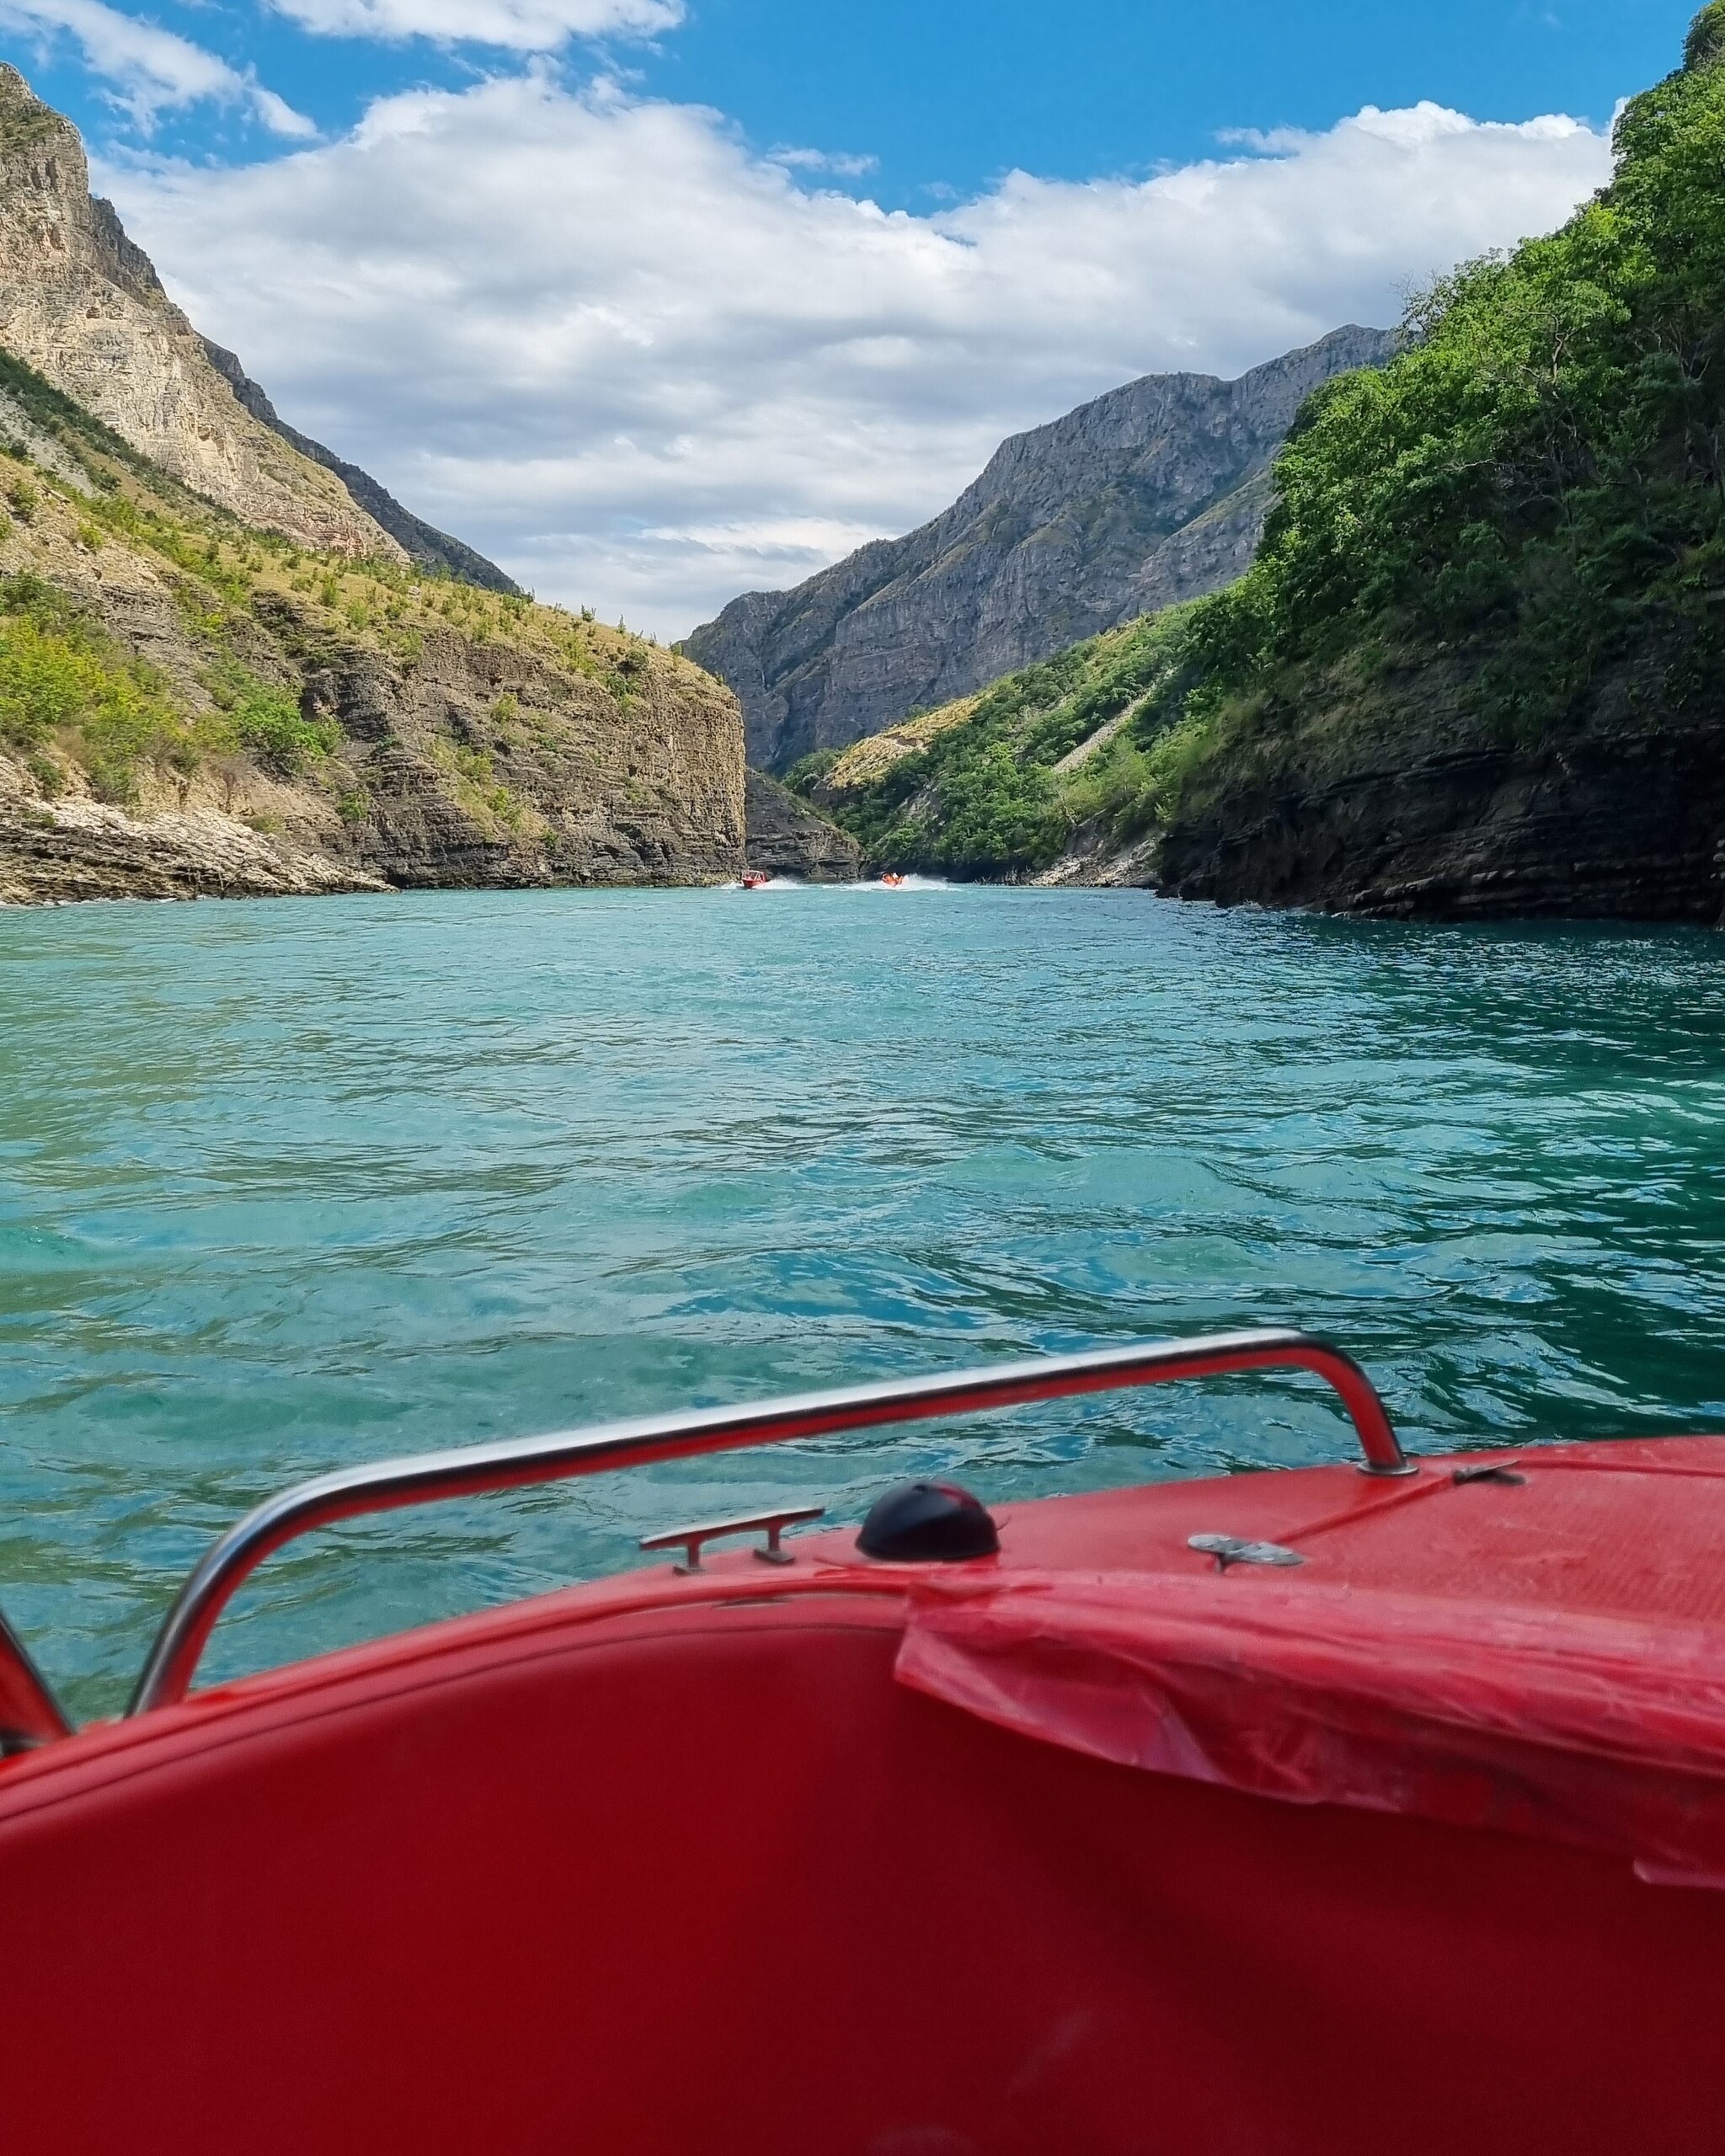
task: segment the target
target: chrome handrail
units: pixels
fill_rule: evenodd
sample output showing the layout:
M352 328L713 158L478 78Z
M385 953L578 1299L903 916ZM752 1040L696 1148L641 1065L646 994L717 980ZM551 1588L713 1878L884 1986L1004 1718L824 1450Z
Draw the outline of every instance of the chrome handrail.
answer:
M133 1716L184 1700L213 1625L238 1586L264 1559L295 1537L357 1515L735 1448L996 1408L1178 1379L1214 1376L1250 1369L1303 1368L1327 1379L1347 1406L1365 1455L1361 1471L1386 1477L1413 1474L1370 1379L1343 1349L1295 1330L1264 1330L1135 1346L853 1387L759 1403L638 1418L571 1432L456 1449L331 1473L290 1488L259 1506L213 1544L183 1586L154 1642L126 1712Z
M71 1725L53 1691L6 1619L0 1613L0 1758L29 1750L71 1733Z

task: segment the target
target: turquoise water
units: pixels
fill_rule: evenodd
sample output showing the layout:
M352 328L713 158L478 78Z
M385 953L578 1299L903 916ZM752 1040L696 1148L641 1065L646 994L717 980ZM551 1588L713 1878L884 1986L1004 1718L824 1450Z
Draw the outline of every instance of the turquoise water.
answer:
M1407 929L1177 907L1142 895L937 889L456 895L0 913L0 1600L82 1713L118 1705L176 1582L219 1529L285 1481L368 1457L897 1372L1259 1321L1310 1324L1355 1348L1416 1443L1671 1431L1725 1422L1725 945L1704 932ZM694 1463L344 1529L275 1561L219 1635L210 1667L223 1672L629 1563L643 1532L762 1501L824 1499L843 1518L911 1469L955 1468L989 1498L1341 1454L1349 1437L1318 1387L1298 1379L1167 1390L1091 1406Z

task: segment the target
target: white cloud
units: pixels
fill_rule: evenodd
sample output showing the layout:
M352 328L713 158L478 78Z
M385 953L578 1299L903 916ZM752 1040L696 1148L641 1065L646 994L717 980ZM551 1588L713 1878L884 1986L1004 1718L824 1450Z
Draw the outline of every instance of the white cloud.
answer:
M830 173L841 177L861 178L878 170L879 159L873 155L828 152L815 148L793 146L777 147L770 152L771 161L794 169Z
M1466 257L1553 226L1609 172L1605 139L1567 119L1484 125L1432 105L1356 117L1142 181L1049 182L1017 173L976 200L921 217L814 189L743 147L719 115L527 76L382 101L350 138L243 171L137 168L104 176L135 233L205 331L236 349L290 418L372 469L416 510L494 553L539 591L679 634L741 589L789 584L868 536L906 529L951 499L1004 435L1145 371L1184 368L1231 375L1347 321L1393 321L1405 287Z
M276 10L312 32L396 41L419 36L443 43L475 43L527 52L553 51L574 36L649 35L674 28L684 19L683 0L270 0Z
M60 33L72 36L93 72L116 87L121 104L146 125L163 109L177 109L206 99L248 108L270 131L291 139L313 136L317 128L279 97L200 45L94 0L0 0L0 28L49 40Z

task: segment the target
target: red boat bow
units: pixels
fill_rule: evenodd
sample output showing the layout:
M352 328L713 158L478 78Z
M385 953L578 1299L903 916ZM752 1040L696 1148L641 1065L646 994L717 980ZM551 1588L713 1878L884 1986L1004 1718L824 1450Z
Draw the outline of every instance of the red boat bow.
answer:
M0 1767L0 1892L7 1916L6 2117L17 2146L64 2152L595 2152L676 2156L1123 2156L1210 2147L1246 2156L1497 2156L1717 2151L1725 2131L1713 2052L1725 2002L1725 1453L1722 1439L1524 1449L1368 1476L1342 1466L1172 1484L1006 1508L996 1554L961 1561L870 1560L847 1529L785 1536L782 1513L758 1524L782 1563L720 1543L731 1522L684 1530L668 1563L175 1699L220 1606L267 1545L345 1512L719 1446L931 1412L925 1385L779 1404L497 1447L307 1485L226 1537L188 1588L131 1718L45 1743ZM953 1412L1106 1382L1240 1367L1251 1337L937 1380ZM1400 1459L1363 1376L1354 1405L1386 1470ZM940 1529L939 1492L902 1512L911 1541Z

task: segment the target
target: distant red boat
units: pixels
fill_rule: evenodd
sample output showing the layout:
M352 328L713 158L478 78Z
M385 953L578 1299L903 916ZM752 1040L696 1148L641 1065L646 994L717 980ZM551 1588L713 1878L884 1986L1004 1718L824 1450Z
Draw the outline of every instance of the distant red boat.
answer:
M772 879L766 872L749 871L744 873L740 879L741 888L745 890L753 890L765 888Z
M1717 2156L1725 2137L1725 1438L1568 1444L1409 1460L1358 1365L1306 1335L1263 1332L1128 1348L445 1454L326 1477L265 1504L213 1547L175 1603L125 1719L73 1733L10 1636L0 1641L0 1906L6 1919L3 2104L8 2147L69 2156L377 2156L592 2151L595 2156L1125 2156L1215 2149L1235 2156ZM985 1508L940 1481L889 1492L856 1532L814 1529L806 1505L649 1539L679 1560L192 1694L210 1629L253 1566L297 1534L360 1513L743 1446L1144 1384L1288 1365L1319 1372L1343 1394L1365 1450L1361 1465L1175 1483Z

